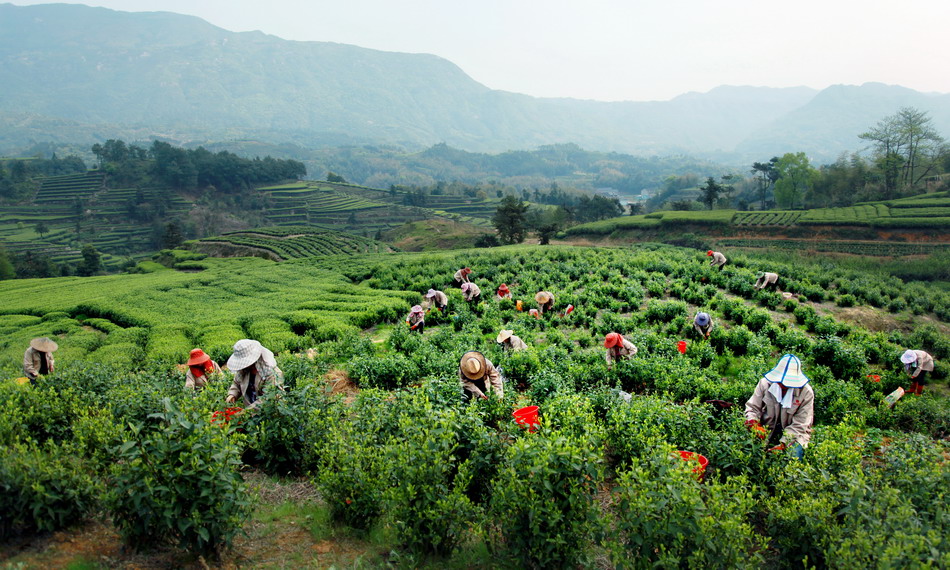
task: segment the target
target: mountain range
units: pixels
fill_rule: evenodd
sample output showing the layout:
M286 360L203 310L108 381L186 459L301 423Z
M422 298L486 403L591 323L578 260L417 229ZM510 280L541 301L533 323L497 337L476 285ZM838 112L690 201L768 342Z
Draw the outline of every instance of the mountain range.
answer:
M433 55L384 52L336 43L290 41L258 32L230 32L191 16L162 12L131 13L67 4L20 6L0 3L0 155L40 142L92 143L115 137L131 141L159 138L183 145L244 139L316 148L329 145L388 144L416 150L441 142L468 151L495 152L571 142L587 149L641 155L687 154L738 164L802 150L818 161L832 161L842 152L862 149L858 134L904 106L928 111L938 131L950 137L950 94L927 94L898 86L870 83L859 86L837 85L826 89L723 86L704 93L688 93L664 102L604 102L558 98L541 98L490 89L467 76L457 65Z

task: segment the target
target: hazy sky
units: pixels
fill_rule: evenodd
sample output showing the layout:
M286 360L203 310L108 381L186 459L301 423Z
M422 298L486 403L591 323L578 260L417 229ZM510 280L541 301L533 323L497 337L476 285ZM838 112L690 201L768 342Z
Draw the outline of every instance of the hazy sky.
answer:
M719 85L804 86L821 89L833 84L859 84L872 81L900 85L922 91L950 93L950 44L950 3L946 0L864 0L860 2L841 0L756 1L744 0L360 0L109 0L73 2L127 11L166 11L195 15L230 31L259 30L288 40L330 41L389 51L435 54L451 61L476 80L490 88L546 97L567 97L602 100L665 100L689 91L707 91ZM29 0L12 0L17 5L48 3Z

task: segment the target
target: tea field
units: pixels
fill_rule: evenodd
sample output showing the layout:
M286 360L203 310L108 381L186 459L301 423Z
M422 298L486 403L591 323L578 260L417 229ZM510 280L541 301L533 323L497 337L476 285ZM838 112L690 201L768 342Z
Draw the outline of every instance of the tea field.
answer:
M720 271L709 267L704 251L645 244L626 248L528 246L418 254L388 253L304 257L279 263L257 258L212 259L185 252L170 252L179 268L132 275L0 282L0 487L0 563L30 562L2 544L28 544L55 530L94 521L116 528L127 543L182 549L194 564L226 564L229 548L261 515L249 482L261 472L311 487L337 538L383 541L385 557L360 557L353 565L421 567L834 567L950 567L950 404L947 387L950 353L950 293L934 284L908 283L882 273L850 270L820 258L794 264L778 256L725 252L731 261ZM800 356L815 392L815 427L803 459L771 451L744 426L743 407L759 379L785 352ZM286 391L224 425L210 420L225 407L226 381L195 394L185 391L182 364L192 347L201 347L223 363L236 339L255 338L278 353ZM478 350L504 371L505 397L464 403L460 392L457 361L468 350ZM923 396L906 396L889 409L883 396L907 383L899 357L908 348L927 350L938 361ZM59 344L56 371L32 386L15 383L25 346L36 336L52 336ZM430 287L447 291L448 314L428 313L424 334L411 333L402 320ZM635 357L607 367L602 338L617 331L639 347ZM483 297L470 305L449 284L455 270L467 266ZM512 421L513 409L539 405L540 428L531 432ZM530 345L524 352L505 352L494 341L500 329L511 329ZM556 309L539 319L527 313L538 290L553 292ZM708 341L692 335L692 316L702 309L716 322ZM710 460L701 481L677 450L697 452ZM776 271L780 291L756 291L752 286L759 271ZM335 561L316 548L294 565L328 567ZM504 281L515 299L494 301L491 294Z

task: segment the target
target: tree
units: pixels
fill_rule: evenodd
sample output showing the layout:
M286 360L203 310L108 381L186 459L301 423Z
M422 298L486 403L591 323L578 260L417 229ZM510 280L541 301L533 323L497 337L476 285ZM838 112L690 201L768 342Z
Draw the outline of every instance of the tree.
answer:
M717 199L723 191L723 186L719 185L712 177L707 177L705 185L700 187L701 194L697 200L698 201L705 204L709 210L712 210Z
M498 233L502 243L509 244L521 243L525 238L527 232L526 213L528 209L528 205L520 200L512 196L505 196L497 208L492 220L492 222Z
M180 225L178 222L173 221L165 224L161 240L162 249L173 249L181 245L184 240Z
M335 173L331 171L327 173L326 182L337 183L347 183L344 177Z
M785 153L775 165L780 177L775 184L775 198L779 208L792 208L803 205L805 198L810 194L815 181L818 175L817 171L811 167L808 158L803 152L797 153Z
M82 249L81 253L83 258L81 262L78 264L76 273L80 276L91 276L101 271L102 267L100 254L92 244L85 244Z
M35 229L36 233L40 235L41 238L47 233L49 232L49 228L46 223L42 221L36 224Z
M638 215L643 213L644 207L642 202L629 202L628 205L629 215L633 216L634 215Z
M4 248L0 246L0 280L13 279L16 275L15 268L10 260L9 256Z
M873 127L866 132L859 135L860 139L872 142L875 153L875 163L880 171L884 186L884 199L893 198L900 189L911 188L939 167L938 158L942 150L943 139L932 125L932 120L927 113L911 107L900 108L897 114L883 118Z
M763 209L768 205L768 198L773 187L779 176L775 166L779 159L778 157L773 157L767 163L754 162L752 168L751 173L755 175L758 182L757 191L757 196Z

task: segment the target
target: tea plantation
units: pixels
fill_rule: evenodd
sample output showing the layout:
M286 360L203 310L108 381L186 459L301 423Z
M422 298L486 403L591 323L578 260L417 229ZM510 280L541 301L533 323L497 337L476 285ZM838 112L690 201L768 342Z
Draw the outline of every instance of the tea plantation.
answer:
M937 286L844 269L824 260L797 266L758 254L735 254L721 271L708 266L705 251L646 244L627 248L515 247L419 254L391 253L305 257L279 263L256 258L212 259L177 251L180 269L133 275L0 282L0 542L36 536L97 517L111 522L129 544L175 545L198 556L226 552L255 509L245 474L252 471L306 479L317 490L336 527L387 535L393 548L386 564L402 566L557 567L950 567L950 400L946 397L950 355L950 292ZM758 380L785 352L800 356L815 392L815 427L803 459L771 451L744 426L743 408ZM222 363L240 338L255 338L277 353L287 391L223 425L210 419L222 410L229 382L216 383L197 394L185 391L182 364L195 346ZM463 403L457 374L460 356L475 349L504 370L505 397ZM938 363L922 396L905 396L889 409L883 397L907 382L899 357L906 348L927 350ZM56 370L32 386L15 383L28 340L40 335L57 340ZM430 287L449 295L448 314L427 313L425 334L410 333L402 319ZM635 357L607 368L602 340L608 332L620 332L640 349ZM470 305L449 284L456 269L468 266L482 298ZM514 408L539 405L541 428L531 433L511 420ZM500 329L511 329L530 345L524 352L503 352L494 341ZM538 319L528 314L539 289L555 294L555 310ZM692 316L702 309L716 322L708 341L692 335ZM676 450L700 453L710 461L701 481ZM781 292L753 289L759 271L776 271ZM515 299L494 301L492 292L504 281ZM348 377L357 388L341 392L327 378Z

